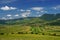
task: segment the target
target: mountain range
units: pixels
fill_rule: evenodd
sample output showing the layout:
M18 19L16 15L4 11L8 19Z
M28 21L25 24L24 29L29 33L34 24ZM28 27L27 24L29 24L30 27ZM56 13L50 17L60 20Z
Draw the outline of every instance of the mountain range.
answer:
M28 17L15 19L3 20L0 19L0 25L3 24L7 25L6 24L10 25L21 24L19 25L24 24L24 25L27 24L25 25L32 24L45 24L43 23L54 25L55 24L56 25L60 25L60 13L56 14L44 14L40 17Z

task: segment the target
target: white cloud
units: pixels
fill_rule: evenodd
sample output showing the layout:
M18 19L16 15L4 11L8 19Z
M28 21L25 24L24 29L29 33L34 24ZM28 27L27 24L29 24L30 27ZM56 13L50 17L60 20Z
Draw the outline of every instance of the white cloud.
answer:
M39 11L43 13L45 11Z
M52 7L52 8L56 10L60 9L60 5L56 5L58 6Z
M8 17L4 17L0 18L3 20L14 19L12 17L6 18Z
M44 9L43 7L34 7L30 9L34 10L39 11L40 11Z
M31 10L26 10L27 12L31 12Z
M14 10L18 8L12 7L9 8L12 10Z
M20 15L16 14L15 17L16 15L16 17Z
M1 7L0 9L3 10L14 10L18 8L6 6L5 7Z
M26 11L22 9L19 11L23 12Z
M45 11L45 13L48 13L48 11Z
M42 11L38 11L36 12L37 14L44 13L49 13L47 11L43 10Z
M31 14L31 10L20 10L24 13L21 13L22 18L23 17L25 17L29 16L30 12Z
M11 17L7 18L10 19L14 19Z
M17 11L26 12L30 12L32 10L27 10L21 9Z
M39 12L43 13L47 13L47 11L43 10Z
M46 12L44 11L40 11L36 12L37 14L44 13Z
M53 7L53 9L58 9L55 7Z
M38 17L39 17L43 15L38 15Z
M10 17L13 16L9 14L6 16Z
M5 3L10 3L18 0L0 0L0 4Z
M28 14L32 13L27 11L21 14L22 17L26 17L30 15Z
M4 17L0 18L3 20L8 20Z
M28 17L24 14L22 14L22 17Z

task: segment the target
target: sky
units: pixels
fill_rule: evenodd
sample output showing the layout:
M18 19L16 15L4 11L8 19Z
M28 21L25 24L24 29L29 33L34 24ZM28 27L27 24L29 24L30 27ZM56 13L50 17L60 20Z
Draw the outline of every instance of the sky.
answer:
M49 14L55 14L60 13L60 0L0 0L0 19L12 19L16 18L29 17L39 17L46 13Z

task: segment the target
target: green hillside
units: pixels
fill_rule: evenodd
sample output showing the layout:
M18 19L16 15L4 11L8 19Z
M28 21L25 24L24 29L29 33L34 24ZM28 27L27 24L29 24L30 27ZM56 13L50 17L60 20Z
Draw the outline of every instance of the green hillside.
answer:
M1 40L18 40L16 39L21 40L27 40L25 39L30 40L41 40L39 39L43 40L49 40L49 38L52 38L50 40L60 40L60 15L59 17L57 13L55 16L52 14L44 14L44 16L38 17L33 17L21 18L17 19L5 20L0 20L0 36L1 34L0 39ZM48 17L48 15L49 15L49 16ZM53 18L53 16L54 16L54 17ZM23 37L23 35L24 35L24 36ZM8 38L9 38L10 39L8 39ZM43 38L44 38L45 39L43 39Z

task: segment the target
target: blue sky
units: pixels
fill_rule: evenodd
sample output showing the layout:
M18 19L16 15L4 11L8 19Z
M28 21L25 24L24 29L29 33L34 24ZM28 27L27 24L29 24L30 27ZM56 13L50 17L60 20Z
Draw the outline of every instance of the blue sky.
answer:
M15 18L28 17L38 17L44 14L45 13L46 13L50 14L48 13L53 14L60 13L60 0L0 0L0 19L11 19Z

